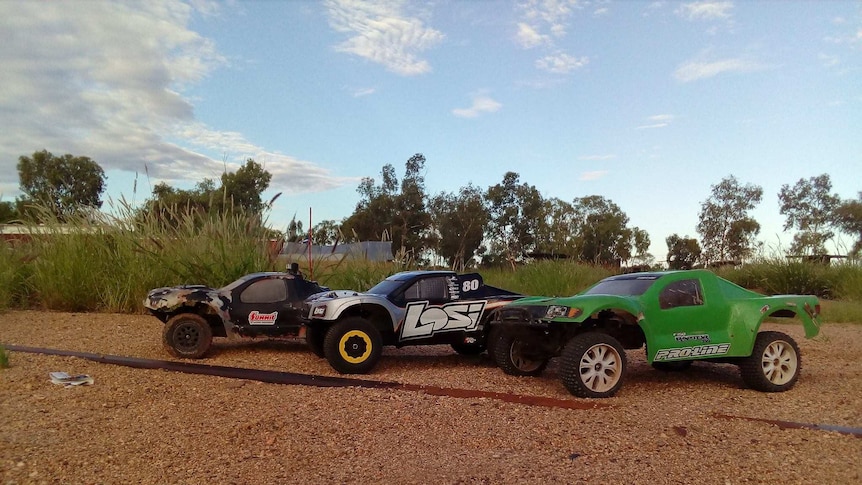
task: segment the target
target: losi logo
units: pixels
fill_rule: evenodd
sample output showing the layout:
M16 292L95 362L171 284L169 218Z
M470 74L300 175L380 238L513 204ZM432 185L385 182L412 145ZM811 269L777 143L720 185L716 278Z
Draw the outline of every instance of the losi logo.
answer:
M478 301L476 302L466 302L452 303L439 307L428 307L428 302L411 303L407 305L405 316L401 331L401 340L406 340L430 336L434 333L459 330L473 330L477 327L487 301Z
M278 312L275 312L267 314L263 314L257 311L253 311L249 313L248 320L250 325L274 325L278 316Z

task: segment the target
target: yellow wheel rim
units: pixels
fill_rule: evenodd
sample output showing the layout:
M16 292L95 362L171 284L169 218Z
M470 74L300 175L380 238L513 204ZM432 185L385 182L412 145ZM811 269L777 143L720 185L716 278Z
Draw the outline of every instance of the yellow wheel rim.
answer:
M339 342L339 352L341 357L347 362L353 364L361 363L369 357L372 351L372 343L370 337L364 332L357 330L352 330L343 335Z

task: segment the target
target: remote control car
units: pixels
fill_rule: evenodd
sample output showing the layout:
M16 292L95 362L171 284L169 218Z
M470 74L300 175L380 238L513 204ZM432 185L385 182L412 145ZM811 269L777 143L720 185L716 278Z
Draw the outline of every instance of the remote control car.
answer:
M235 336L252 338L261 337L275 338L286 337L298 337L304 321L303 302L309 295L330 290L306 279L295 267L289 273L267 272L249 274L220 289L216 289L201 285L187 285L152 289L144 301L145 308L165 324L163 334L163 345L172 356L184 358L202 358L210 348L213 337Z
M647 361L655 368L666 371L683 370L696 361L738 364L743 381L751 388L769 393L789 390L799 378L802 361L797 343L788 334L760 330L761 324L769 317L799 317L808 338L818 335L820 306L817 297L794 295L765 296L745 289L706 270L623 274L607 278L575 296L562 298L532 297L521 299L495 312L491 325L493 334L489 350L498 366L506 373L514 375L540 375L551 357L561 357L560 374L565 387L575 396L598 398L613 396L623 384L627 365L625 349L639 349L645 345Z
M409 345L450 344L456 352L463 354L478 354L485 350L488 332L487 317L491 310L521 297L519 294L484 284L481 276L477 273L459 275L450 271L409 271L392 275L366 292L340 291L325 292L314 296L306 302L308 322L305 328L305 336L309 346L316 355L326 358L332 367L341 373L367 373L376 365L384 345L404 346Z

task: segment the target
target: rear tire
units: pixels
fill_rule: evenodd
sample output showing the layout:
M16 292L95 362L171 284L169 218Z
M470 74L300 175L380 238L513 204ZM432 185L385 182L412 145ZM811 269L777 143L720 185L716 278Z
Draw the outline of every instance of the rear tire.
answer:
M380 333L369 320L358 317L351 317L334 324L327 332L323 342L323 348L326 359L335 370L343 374L363 374L369 372L377 363L382 353L382 338Z
M495 362L506 374L518 376L539 376L547 366L549 358L538 352L528 342L511 335L504 331L499 331L497 335L491 335L495 338L490 342L491 347L490 352Z
M212 329L209 324L202 316L191 313L182 313L176 315L166 322L163 332L163 344L165 348L172 356L180 358L198 359L204 356L211 346L212 340Z
M566 345L561 355L560 375L564 385L570 393L578 397L589 398L605 398L613 396L623 384L627 366L626 354L622 346L617 339L607 334L598 332L588 332L574 336Z
M757 334L751 356L743 359L739 365L741 377L747 386L753 389L764 392L782 392L790 389L794 386L800 375L802 366L801 356L797 343L789 336L781 332L765 331Z

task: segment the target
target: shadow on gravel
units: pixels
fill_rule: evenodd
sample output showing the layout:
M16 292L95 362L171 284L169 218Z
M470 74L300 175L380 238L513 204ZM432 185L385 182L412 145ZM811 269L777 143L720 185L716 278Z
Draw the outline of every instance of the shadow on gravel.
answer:
M6 350L12 351L81 358L101 363L146 369L161 369L190 374L209 375L279 384L312 386L317 387L353 387L421 392L429 395L459 398L482 398L535 406L569 409L596 409L613 407L611 404L571 399L565 399L466 389L448 388L432 386L329 376L301 374L285 372L200 364L187 362L158 360L82 352L11 345L5 345Z

